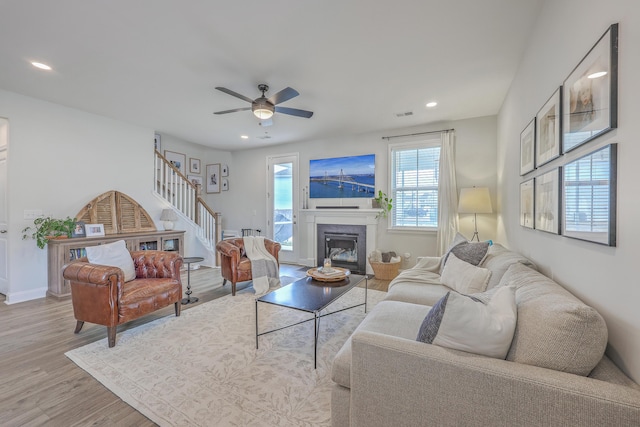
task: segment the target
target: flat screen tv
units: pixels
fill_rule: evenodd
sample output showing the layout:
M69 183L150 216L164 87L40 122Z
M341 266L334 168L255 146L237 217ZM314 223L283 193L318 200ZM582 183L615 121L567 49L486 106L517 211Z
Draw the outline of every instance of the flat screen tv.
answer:
M375 153L367 155L341 157L310 160L310 175L309 198L375 198Z

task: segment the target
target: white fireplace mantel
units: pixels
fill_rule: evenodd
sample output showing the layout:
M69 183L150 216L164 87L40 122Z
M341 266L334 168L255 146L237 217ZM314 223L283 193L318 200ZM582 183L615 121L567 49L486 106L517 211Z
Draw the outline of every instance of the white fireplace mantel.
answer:
M302 221L305 237L301 246L302 251L301 256L300 263L310 267L315 267L317 256L317 224L366 225L366 256L374 250L377 246L377 239L378 215L381 209L337 209L304 209L299 212L304 221ZM367 262L367 274L373 274L371 267Z

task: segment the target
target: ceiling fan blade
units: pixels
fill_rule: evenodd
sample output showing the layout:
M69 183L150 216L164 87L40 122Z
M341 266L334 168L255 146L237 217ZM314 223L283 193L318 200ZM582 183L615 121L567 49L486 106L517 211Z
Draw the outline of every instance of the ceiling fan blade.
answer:
M269 102L275 105L281 103L282 103L299 95L299 94L294 88L288 87L268 98Z
M220 114L224 114L236 112L241 111L246 111L251 110L251 107L242 107L244 108L239 108L228 110L221 111L215 112L213 113L218 115Z
M276 106L275 111L280 113L301 117L308 118L312 117L314 113L313 112L299 109L283 107L281 107Z
M216 87L216 89L235 97L239 98L248 102L252 104L253 100L245 96L226 88L222 87Z

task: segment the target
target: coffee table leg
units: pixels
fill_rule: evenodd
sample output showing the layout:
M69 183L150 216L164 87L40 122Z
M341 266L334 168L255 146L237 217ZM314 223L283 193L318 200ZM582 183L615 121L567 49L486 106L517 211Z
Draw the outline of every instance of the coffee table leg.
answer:
M318 312L314 312L314 369L317 369L317 351L318 331Z

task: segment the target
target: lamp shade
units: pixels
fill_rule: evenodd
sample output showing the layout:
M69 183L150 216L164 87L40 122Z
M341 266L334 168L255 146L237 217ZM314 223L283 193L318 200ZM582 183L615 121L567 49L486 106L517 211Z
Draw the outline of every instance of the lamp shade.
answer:
M172 209L163 209L160 218L160 220L165 221L176 221L178 218L174 210Z
M474 187L472 188L463 188L460 193L458 209L458 213L470 214L483 213L492 213L492 208L489 190L487 187Z

